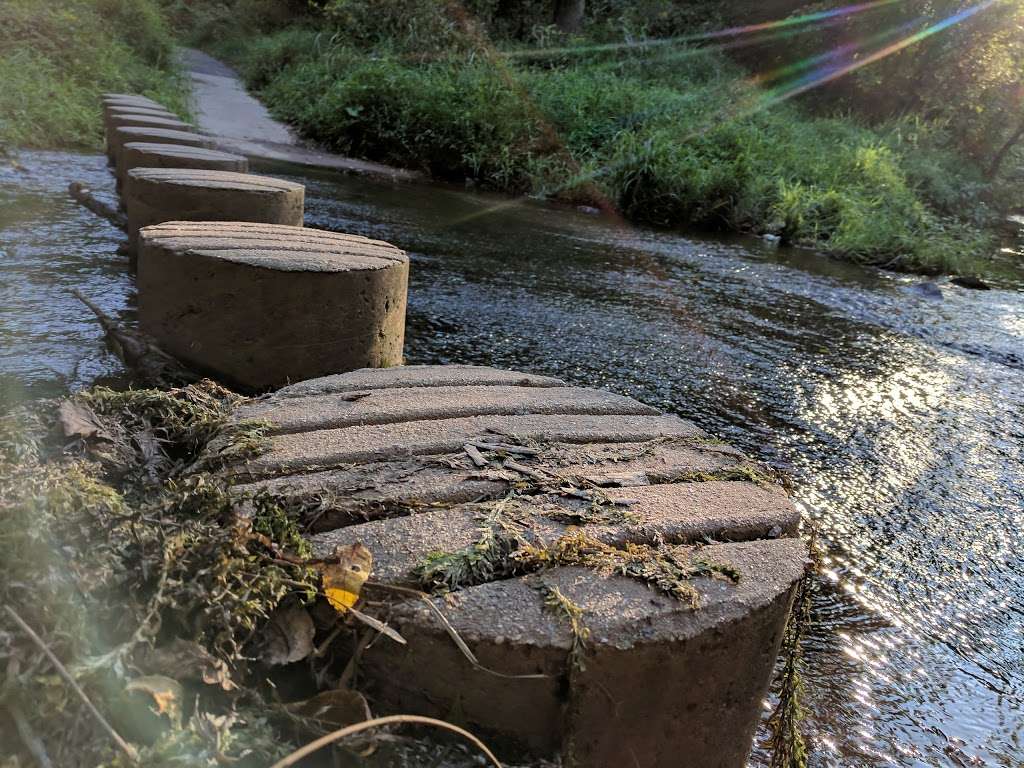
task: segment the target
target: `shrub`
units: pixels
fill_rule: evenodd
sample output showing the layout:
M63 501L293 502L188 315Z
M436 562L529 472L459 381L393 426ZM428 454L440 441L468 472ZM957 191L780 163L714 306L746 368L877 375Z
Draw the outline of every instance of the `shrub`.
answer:
M851 117L815 118L793 104L775 104L720 53L683 46L622 53L584 44L535 57L503 57L494 51L447 45L426 58L405 51L413 23L383 11L373 34L333 26L344 13L366 13L364 0L338 0L331 4L331 24L288 29L247 43L239 60L244 74L279 117L297 125L304 134L340 152L425 170L444 179L470 179L497 190L555 197L575 202L613 201L628 219L661 226L693 226L777 233L787 241L825 247L855 260L936 270L991 244L979 229L991 222L988 189L978 169L945 147L942 127L904 119L872 129ZM423 13L441 0L389 0L379 7Z
M179 113L185 114L184 89L171 64L172 39L153 0L58 0L43 5L32 0L10 0L0 6L0 83L0 145L97 147L102 137L100 94L105 91L127 91L145 94Z

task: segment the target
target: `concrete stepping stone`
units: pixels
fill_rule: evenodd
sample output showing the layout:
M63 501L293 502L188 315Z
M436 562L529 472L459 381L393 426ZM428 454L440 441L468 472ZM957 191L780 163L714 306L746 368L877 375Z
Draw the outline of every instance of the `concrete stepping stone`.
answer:
M138 292L140 325L167 351L187 364L245 390L261 390L329 372L399 365L402 356L409 263L406 253L386 243L357 236L292 226L243 222L197 222L173 221L139 230ZM224 176L256 179L251 185L272 195L281 188L263 177ZM166 169L134 169L130 176L133 183L139 178L161 173ZM133 200L129 189L129 216L131 220Z
M375 369L364 369L300 382L281 388L274 393L275 399L295 396L316 395L408 387L483 386L565 387L565 382L557 378L497 369L481 366L452 364L454 365L409 365L385 370Z
M267 492L288 500L289 506L307 510L301 523L316 533L387 516L394 511L470 502L483 498L494 498L507 491L510 483L521 481L522 475L514 470L476 467L465 455L448 457L440 467L435 456L429 454L269 478L237 486L240 492ZM743 477L751 468L739 451L686 439L619 443L549 443L544 447L548 463L544 471L552 476L552 483L578 487L627 488L705 477Z
M105 120L108 158L112 163L115 159L114 144L112 135L117 128L126 127L144 127L189 132L193 130L192 126L171 115L155 114L143 114L119 112L112 112L106 116Z
M153 127L184 131L194 131L193 126L172 115L154 112L150 113L112 112L107 120L111 130L121 127Z
M128 232L132 253L136 250L138 232L143 227L169 221L218 221L263 223L302 227L304 215L304 185L263 176L215 170L184 168L143 168L130 169L125 175L123 198L128 220ZM126 162L122 159L120 167L125 168Z
M180 120L181 118L176 114L168 110L161 107L135 106L118 104L116 103L103 106L104 118L104 128L108 134L111 130L111 119L115 117L128 116L138 116L159 117Z
M807 550L797 535L800 515L770 473L692 424L623 396L567 385L558 379L476 366L411 366L345 373L293 384L235 410L234 421L259 420L269 437L262 453L227 470L238 498L267 493L293 512L318 558L358 543L373 553L372 583L422 589L427 564L462 562L444 577L449 592L432 600L486 671L470 662L432 611L420 600L371 586L372 599L395 601L389 612L377 613L409 641L404 647L380 637L363 652L358 669L377 710L458 718L514 760L561 755L564 764L585 768L637 765L656 768L738 768L745 765ZM640 577L637 569L666 567L681 583ZM588 552L604 567L566 554Z
M150 98L135 94L106 93L101 96L101 102L103 106L114 105L133 106L155 108L159 108L163 109L165 106Z
M227 171L239 173L247 173L249 169L249 160L243 156L217 150L180 145L142 142L130 142L122 146L122 165L126 173L135 168L145 167L152 168L183 168Z
M117 127L109 136L114 154L114 162L118 179L124 183L124 174L120 159L123 145L130 142L142 142L172 144L213 149L215 145L214 139L193 132L140 126Z

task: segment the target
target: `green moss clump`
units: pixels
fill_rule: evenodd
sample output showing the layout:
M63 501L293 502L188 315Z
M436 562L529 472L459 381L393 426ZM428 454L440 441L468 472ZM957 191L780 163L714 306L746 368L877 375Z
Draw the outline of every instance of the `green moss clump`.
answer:
M572 642L569 654L570 672L583 672L586 668L585 658L591 630L585 624L583 610L555 586L543 583L540 588L545 607L568 622L572 637Z
M734 583L739 580L739 572L725 564L713 564L696 558L685 562L670 548L628 543L620 548L606 544L587 535L582 531L574 531L559 539L550 546L542 549L531 548L523 554L521 559L540 567L575 566L590 568L607 575L616 574L643 581L658 590L687 604L694 610L699 607L699 595L691 581L698 577L720 577Z
M123 447L130 435L134 454L126 471L134 471L137 480L170 476L201 469L212 470L232 461L243 460L260 452L266 446L269 423L252 420L234 422L230 420L231 410L245 399L208 379L194 385L165 391L153 389L119 391L98 387L79 393L72 400L87 407L103 421L116 442ZM109 461L118 461L116 457L108 456Z
M69 443L57 427L57 404L43 404L33 412L8 414L0 422L0 599L39 633L101 711L107 713L139 748L143 764L213 766L241 760L240 765L267 765L289 750L288 740L267 718L274 708L264 700L266 677L256 658L272 613L282 602L301 603L317 595L319 580L315 571L297 563L310 554L292 516L269 494L245 498L231 491L201 458L211 442L238 437L227 417L241 398L208 382L165 392L92 390L73 397L63 425L96 430ZM39 650L9 618L0 614L0 683L7 705L15 707L57 765L122 764L109 739ZM174 710L182 715L153 732L139 733L127 682L144 675L175 675L173 690L185 691ZM149 670L156 657L177 654L185 647L184 659L202 659L201 673L184 662Z
M506 515L507 500L503 499L493 504L493 508L484 515L479 527L480 537L475 543L457 551L432 553L416 568L415 575L421 586L428 592L441 593L485 583L512 575L517 569L516 554L527 544L523 537L524 527Z

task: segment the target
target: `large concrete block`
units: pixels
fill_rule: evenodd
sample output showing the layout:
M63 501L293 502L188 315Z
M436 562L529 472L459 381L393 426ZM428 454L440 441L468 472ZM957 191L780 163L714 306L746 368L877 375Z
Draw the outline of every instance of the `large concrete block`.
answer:
M358 664L363 686L379 713L408 712L453 719L473 729L515 764L559 755L567 768L740 768L744 766L762 709L796 584L803 574L808 548L797 536L800 514L769 472L688 422L625 397L567 385L555 379L469 366L421 366L346 373L294 385L237 408L233 419L268 422L269 445L262 454L229 470L238 497L270 492L296 511L316 557L359 543L373 554L372 582L401 588L422 587L420 567L441 557L467 558L448 594L433 599L447 626L422 601L372 587L371 599L397 602L388 610L365 606L401 633L407 646L378 638L364 651ZM452 640L452 628L480 662L474 665ZM571 553L597 554L588 565Z
M203 169L142 167L126 171L123 197L128 219L128 234L132 249L136 254L138 232L143 227L168 221L220 221L266 223L302 227L304 214L304 185L263 176ZM127 162L122 158L120 165L125 168Z
M190 132L194 127L169 113L151 112L147 113L116 111L109 111L105 116L105 124L106 146L108 158L112 163L115 159L113 135L117 128L126 127L143 127Z
M138 286L140 323L167 351L193 367L245 390L260 390L332 372L400 364L402 355L408 278L408 257L392 245L360 237L292 226L235 222L226 223L177 221L143 228L139 234Z
M140 126L118 127L108 135L109 142L112 146L118 179L123 183L124 177L120 161L121 149L124 144L131 142L143 142L160 143L209 148L214 148L216 143L214 139L193 132Z
M114 105L137 107L164 108L163 105L150 98L135 94L104 93L101 98L101 102L103 106Z
M122 166L126 173L135 168L169 168L214 170L247 173L249 169L249 161L245 156L199 147L192 147L181 145L141 142L130 142L122 146Z
M112 116L119 115L144 115L154 117L162 117L172 119L180 119L178 115L162 107L138 106L115 103L103 107L105 129L106 127L109 131L109 121Z

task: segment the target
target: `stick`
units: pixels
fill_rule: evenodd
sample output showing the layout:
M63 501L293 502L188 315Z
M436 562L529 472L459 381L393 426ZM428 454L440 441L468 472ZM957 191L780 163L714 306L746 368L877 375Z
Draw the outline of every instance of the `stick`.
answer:
M8 605L4 605L4 610L43 652L54 666L60 675L71 687L97 721L107 732L118 746L128 757L133 764L138 762L138 752L118 734L95 706L58 658L53 653L42 639L20 616L15 610Z
M499 451L527 456L535 456L540 454L541 450L505 443L493 443L482 440L474 440L469 443L478 448L485 450Z
M69 184L68 191L70 196L81 205L101 217L106 219L113 225L123 231L127 231L127 218L121 213L105 203L95 198L90 189L81 182L75 181Z
M525 466L511 459L506 459L503 464L504 467L530 477L542 483L550 481L551 477L541 472Z
M421 600L438 619L449 636L472 666L479 671L504 679L539 679L551 677L545 673L526 674L507 674L488 668L481 664L475 655L444 614L434 603L426 593L411 588L369 581L364 585L373 588L380 588L414 596Z
M340 677L337 688L348 688L354 677L364 651L372 640L376 637L371 629L367 628L361 636L354 651ZM321 647L326 647L326 643Z
M141 332L131 330L114 320L94 303L74 289L70 292L92 311L104 331L108 342L117 356L129 367L135 370L147 383L155 385L173 385L198 381L200 377L187 369L173 357L159 348L153 340Z
M472 443L467 443L462 447L466 453L477 467L484 467L488 465L488 461Z
M464 737L480 750L496 768L502 768L502 764L480 739L464 729L450 723L432 718L414 715L395 715L368 720L342 728L313 741L274 764L271 768L287 768L295 764L300 760L325 746L362 731L390 724L409 723L428 725L453 732Z

